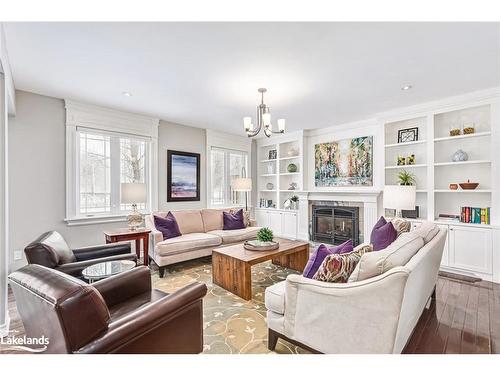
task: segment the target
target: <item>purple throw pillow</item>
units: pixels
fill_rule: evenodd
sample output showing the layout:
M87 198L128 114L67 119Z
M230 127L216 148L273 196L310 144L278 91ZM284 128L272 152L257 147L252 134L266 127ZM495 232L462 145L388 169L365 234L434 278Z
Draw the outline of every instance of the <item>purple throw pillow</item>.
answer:
M387 222L377 228L377 224L373 229L370 237L371 243L373 246L373 251L376 251L384 249L390 245L390 244L396 240L397 236L397 232L391 222Z
M156 229L162 233L164 240L176 237L181 236L181 231L180 233L179 227L175 218L173 214L169 211L165 219L164 218L154 215L154 222Z
M246 228L244 221L244 217L243 210L242 208L235 213L234 214L227 212L223 212L223 229L226 230L231 230L242 229Z
M370 239L370 243L373 243L373 241L375 230L376 230L387 224L387 222L383 216L382 215L374 226L371 233Z
M353 245L352 240L349 240L335 247L329 248L325 245L321 244L317 247L309 259L304 269L303 274L304 277L312 279L318 270L324 260L328 255L335 254L341 254L348 253L353 251Z

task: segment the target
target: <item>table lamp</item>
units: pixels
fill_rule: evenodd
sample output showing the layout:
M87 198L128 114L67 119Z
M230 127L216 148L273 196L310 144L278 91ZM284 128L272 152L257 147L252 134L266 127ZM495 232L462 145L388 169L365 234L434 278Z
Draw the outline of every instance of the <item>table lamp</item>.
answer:
M401 210L414 210L416 203L416 186L396 185L385 185L383 193L383 207L388 209L392 209L396 210L396 217L401 217Z
M146 203L147 199L147 188L145 183L121 183L121 203L126 204L132 204L132 212L127 215L127 221L128 225L131 230L137 230L142 224L143 220L143 216L137 209L137 204Z

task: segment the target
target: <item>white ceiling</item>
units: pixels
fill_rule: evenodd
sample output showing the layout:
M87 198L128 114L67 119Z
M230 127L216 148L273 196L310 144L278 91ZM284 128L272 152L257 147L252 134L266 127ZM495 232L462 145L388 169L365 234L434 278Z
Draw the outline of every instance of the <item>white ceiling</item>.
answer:
M325 127L365 118L380 111L500 85L500 23L5 23L8 50L16 88L60 98L69 98L91 103L155 116L165 120L183 124L243 134L242 117L250 115L255 117L255 107L258 103L257 87L268 87L267 101L274 119L285 117L289 130ZM400 87L410 83L414 89L404 92ZM134 96L124 97L123 91L130 91Z

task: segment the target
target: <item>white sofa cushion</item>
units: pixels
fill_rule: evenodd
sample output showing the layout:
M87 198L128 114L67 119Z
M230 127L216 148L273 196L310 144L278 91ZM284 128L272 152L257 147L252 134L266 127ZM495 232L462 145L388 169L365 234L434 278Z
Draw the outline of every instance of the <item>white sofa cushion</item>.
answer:
M240 242L251 239L255 239L258 231L262 228L260 227L247 227L242 229L228 230L214 230L207 233L218 236L219 236L224 244L238 242Z
M285 291L286 281L283 281L266 288L265 293L265 305L267 309L279 314L284 314L285 308Z
M424 222L414 229L413 232L419 235L423 238L425 245L429 242L436 236L439 231L439 227L434 223L429 221L424 221Z
M202 233L189 233L183 235L165 240L157 243L155 250L157 254L162 256L171 255L192 250L213 246L215 247L221 245L222 241L221 237L212 234Z
M348 282L352 282L364 280L381 274L397 266L403 266L416 254L418 250L424 246L424 240L418 233L412 232L401 234L393 243L383 250L365 253L362 256L356 267L349 278Z

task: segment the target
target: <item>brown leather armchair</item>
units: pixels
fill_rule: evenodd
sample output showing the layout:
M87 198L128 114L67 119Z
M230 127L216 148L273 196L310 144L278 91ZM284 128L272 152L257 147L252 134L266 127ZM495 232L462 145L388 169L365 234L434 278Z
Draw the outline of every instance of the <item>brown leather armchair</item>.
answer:
M131 248L130 243L122 243L106 244L81 248L70 249L63 237L57 231L50 231L43 234L24 249L25 254L29 264L37 264L52 268L82 279L82 271L87 267L97 263L115 260L131 260L137 263L137 256L131 253Z
M141 266L112 277L94 283L90 285L61 272L38 265L28 265L9 275L10 284L28 337L39 337L43 335L50 340L45 353L122 353L167 354L200 353L203 349L203 321L202 298L206 295L207 289L205 284L194 283L170 294L152 288L150 271L147 267Z

